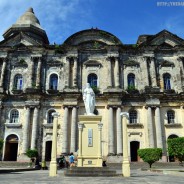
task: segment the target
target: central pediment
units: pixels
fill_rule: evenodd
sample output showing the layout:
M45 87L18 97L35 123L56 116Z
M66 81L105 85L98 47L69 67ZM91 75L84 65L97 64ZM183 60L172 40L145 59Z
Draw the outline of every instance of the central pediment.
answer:
M87 29L89 30L84 30L76 33L71 36L67 39L66 39L64 43L68 45L79 45L85 42L88 43L86 42L94 41L105 44L106 45L118 45L122 44L120 40L115 36L112 34L102 30L96 29Z

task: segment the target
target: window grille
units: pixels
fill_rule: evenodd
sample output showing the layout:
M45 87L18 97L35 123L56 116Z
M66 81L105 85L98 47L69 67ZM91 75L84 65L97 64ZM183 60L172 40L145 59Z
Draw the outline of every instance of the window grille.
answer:
M88 82L92 88L93 85L93 87L97 87L98 81L97 75L95 74L89 74L88 77Z
M14 81L14 88L18 90L22 90L23 86L23 80L22 75L18 74L20 75L16 75Z
M52 74L50 77L50 89L55 90L57 90L58 86L58 76L56 74Z
M12 110L11 112L10 119L10 123L18 123L19 117L19 112L16 110Z
M129 114L129 120L130 124L134 124L137 123L137 113L134 109L133 111L130 111Z
M164 78L164 89L166 90L170 90L171 88L171 83L170 78L171 78L170 74L165 74L163 78Z
M174 111L168 111L167 114L168 124L172 124L175 123L175 115Z

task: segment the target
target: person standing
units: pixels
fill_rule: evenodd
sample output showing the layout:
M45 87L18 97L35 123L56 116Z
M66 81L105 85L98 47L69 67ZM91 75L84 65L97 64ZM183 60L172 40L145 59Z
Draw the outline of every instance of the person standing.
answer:
M74 161L74 157L73 153L70 153L69 159L70 167L76 166L75 165Z

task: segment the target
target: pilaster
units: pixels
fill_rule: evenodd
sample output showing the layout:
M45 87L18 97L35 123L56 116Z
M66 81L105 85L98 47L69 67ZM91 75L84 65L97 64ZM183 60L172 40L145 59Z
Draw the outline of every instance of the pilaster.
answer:
M116 120L117 134L117 155L122 155L122 134L121 119L120 115L121 111L121 107L118 107L116 111Z
M31 149L36 149L36 144L38 132L38 121L39 111L39 107L35 107L34 110L33 119L32 132L31 145Z
M23 142L22 147L23 145L22 149L22 153L26 153L26 152L29 147L29 138L30 130L29 132L30 128L29 130L30 122L30 112L31 110L29 106L26 106L26 120L23 126Z
M63 140L62 149L62 154L67 154L68 152L68 136L67 138L68 134L68 125L69 111L68 106L65 106L64 109L64 115L63 130L63 135L62 142Z
M40 81L41 67L41 58L39 58L38 63L37 69L36 80L36 87L38 88L40 85Z

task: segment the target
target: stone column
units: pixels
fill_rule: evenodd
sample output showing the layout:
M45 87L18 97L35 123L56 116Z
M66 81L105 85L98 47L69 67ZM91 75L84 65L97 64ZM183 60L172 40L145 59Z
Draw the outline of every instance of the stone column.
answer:
M156 75L155 64L154 58L150 58L151 65L150 70L151 77L152 87L156 87L157 85Z
M109 155L114 155L115 154L114 147L114 131L113 116L113 108L111 107L109 107L109 129L108 127L109 135Z
M55 112L53 113L52 114L53 118L54 116L53 127L52 143L51 159L50 165L49 176L57 176L57 160L56 162L57 156L57 131L58 121L59 113Z
M68 120L69 112L68 107L65 106L64 109L64 115L63 130L63 136L62 141L63 139L62 152L63 154L67 154L68 152L68 148L67 150L68 146L68 139L67 135L68 129Z
M117 155L122 155L122 134L121 119L120 115L121 111L121 107L118 107L116 111L116 116L117 130Z
M82 136L83 124L79 123L78 125L79 133L79 146L78 155L79 157L82 156Z
M130 177L130 164L128 156L128 137L127 132L128 134L127 129L127 119L129 119L129 114L125 112L123 112L121 113L122 119L122 123L123 139L123 154L122 169L122 175L125 177Z
M182 126L183 122L183 106L180 106L180 120L178 121L181 121L177 123L180 123Z
M98 151L97 155L100 159L102 156L102 130L103 124L102 123L98 123L98 141L99 139L98 144Z
M77 137L76 133L77 129L76 131L77 121L77 109L78 108L74 107L72 109L72 115L71 130L71 139L70 148L70 152L75 152L76 150L76 135Z
M36 147L36 143L38 136L37 138L38 132L38 117L39 111L38 107L35 107L33 117L32 133L31 142L31 149L35 149Z
M108 82L108 86L111 87L112 87L112 69L111 58L109 57L107 58L108 64L108 77L109 75Z
M26 152L29 147L29 135L30 129L29 131L30 123L30 111L31 111L30 107L27 106L26 109L26 116L25 118L26 120L23 126L23 140L22 149L22 153L26 153Z
M148 107L147 114L147 118L148 132L148 136L149 146L150 148L154 148L154 141L153 128L152 115L152 111L151 107Z
M161 148L163 150L162 159L163 162L167 162L167 152L165 146L163 144L163 138L164 140L163 136L164 138L163 133L163 126L160 119L160 107L156 107L155 114L155 118L156 130L157 144L157 148Z
M115 87L120 87L119 76L119 63L118 58L115 58L115 64L114 75L115 83Z
M40 85L40 81L41 67L41 58L39 58L37 69L36 82L36 87L39 87Z
M6 59L4 59L3 62L1 72L0 85L0 87L3 87L4 76L6 65Z
M83 124L79 123L78 122L79 136L79 143L78 147L79 145L78 154L78 161L77 165L78 167L82 167L83 165L82 161L83 163L82 158L82 138Z
M157 144L157 148L163 148L162 132L161 122L160 117L160 107L156 107L155 112L155 120L156 130Z
M73 72L73 87L77 87L77 57L74 57L74 61Z

